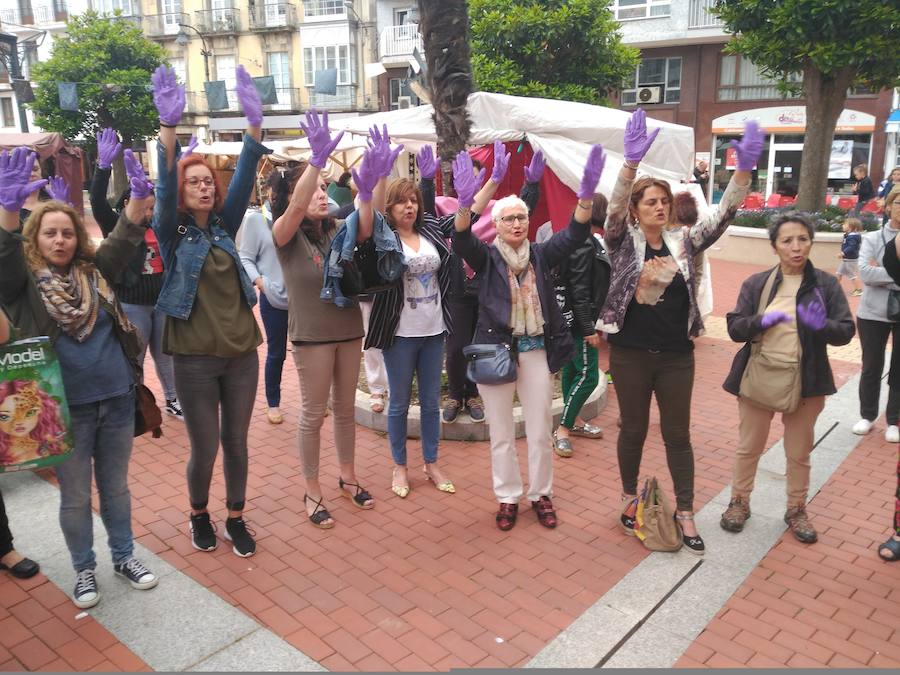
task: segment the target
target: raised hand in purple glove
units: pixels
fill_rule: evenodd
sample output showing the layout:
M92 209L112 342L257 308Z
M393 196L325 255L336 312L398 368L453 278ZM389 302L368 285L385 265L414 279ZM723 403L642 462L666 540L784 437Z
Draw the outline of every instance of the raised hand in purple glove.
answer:
M113 129L108 127L100 131L97 135L98 167L102 169L110 169L114 160L122 150L122 144L118 140L117 132Z
M506 152L504 144L500 140L495 140L493 145L494 157L494 162L491 175L491 181L498 184L502 182L507 172L511 154Z
M761 326L764 331L778 324L791 321L791 317L785 313L780 311L771 311L764 314L761 319Z
M68 204L71 204L69 193L69 187L64 178L60 176L51 176L47 188L47 192L52 199Z
M593 146L590 151L588 159L585 166L581 183L579 190L577 194L578 198L584 200L592 200L604 168L606 159L602 146L598 144Z
M196 136L192 135L190 139L189 143L183 151L181 157L184 158L190 156L197 146L198 146L199 142Z
M373 126L370 130L368 143L369 149L373 156L373 162L377 162L376 166L378 167L381 177L389 176L397 158L404 148L403 144L399 144L395 149L391 150L391 142L387 127L387 125L383 125L383 131L379 132L377 126Z
M355 169L351 170L352 179L357 188L358 192L359 201L367 203L372 201L373 193L381 177L379 167L378 159L372 154L372 150L367 150L364 154L358 173Z
M739 143L736 139L731 141L731 146L735 149L737 157L736 158L737 169L741 171L752 171L756 165L765 145L765 138L755 120L749 120L745 123L744 134Z
M241 104L241 107L248 121L249 126L254 127L258 127L262 125L263 115L261 99L253 81L243 65L238 65L235 72L236 80L236 94Z
M416 155L417 163L422 179L433 179L437 170L437 163L430 145L424 145Z
M185 91L184 86L178 84L174 69L164 66L159 66L151 76L154 103L158 111L160 122L165 125L172 126L177 125L181 118L185 105Z
M644 158L660 131L660 127L648 135L646 124L646 112L641 108L637 108L627 122L624 138L624 155L627 162L638 163Z
M136 157L131 149L124 150L124 162L131 189L131 198L136 199L144 199L150 196L153 192L153 183L146 177L144 168L139 159Z
M452 165L453 173L454 187L457 194L458 202L460 208L470 208L474 203L476 194L482 184L484 178L485 170L482 168L478 175L474 175L472 160L469 154L465 151L461 151L457 156Z
M525 169L525 178L527 183L539 183L546 166L546 161L541 150L539 150L534 154L530 163Z
M8 211L17 213L22 207L30 194L44 187L49 182L45 179L29 182L34 164L37 156L26 147L17 147L11 153L5 150L0 153L0 207Z
M818 299L813 300L805 305L798 305L796 311L799 322L808 328L813 331L819 331L825 327L827 320L827 312L824 303L821 299L821 293L817 290Z
M321 122L316 110L310 110L306 115L306 123L301 122L300 125L308 139L312 153L308 163L322 170L327 162L330 155L337 146L344 132L340 132L332 139L328 125L328 113L323 111Z

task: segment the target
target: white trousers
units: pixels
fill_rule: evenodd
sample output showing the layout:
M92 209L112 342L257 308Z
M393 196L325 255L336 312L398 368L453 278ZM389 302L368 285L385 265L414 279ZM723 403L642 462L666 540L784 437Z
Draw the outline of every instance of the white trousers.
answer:
M536 501L543 496L552 496L553 461L552 440L552 380L544 350L535 350L518 354L518 377L516 382L498 385L478 385L485 406L486 420L489 424L494 492L499 503L518 503L524 491L517 453L513 412L513 397L517 392L523 409L528 449L529 501Z
M363 350L366 379L370 393L375 394L383 394L386 392L388 383L387 376L382 350L377 348L372 348ZM361 309L364 328L367 334L373 302L369 301L361 301L359 304Z

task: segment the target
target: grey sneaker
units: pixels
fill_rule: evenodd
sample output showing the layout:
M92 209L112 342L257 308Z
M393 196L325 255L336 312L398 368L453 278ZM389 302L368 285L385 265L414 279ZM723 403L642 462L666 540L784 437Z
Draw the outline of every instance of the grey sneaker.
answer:
M123 563L114 565L114 572L128 580L134 588L141 590L147 590L155 587L158 583L158 577L154 574L142 563L136 557L132 557Z
M751 513L748 499L740 497L733 497L729 503L728 507L721 517L720 525L724 530L737 533L742 531L746 520L750 517Z
M73 602L78 608L85 609L90 608L98 604L100 597L99 591L95 575L93 570L88 569L77 572L75 587L73 593Z
M442 418L444 423L454 423L462 409L462 402L451 398L447 400L447 401L442 412Z
M470 417L473 422L482 422L485 417L484 409L480 397L474 397L466 399L466 408Z

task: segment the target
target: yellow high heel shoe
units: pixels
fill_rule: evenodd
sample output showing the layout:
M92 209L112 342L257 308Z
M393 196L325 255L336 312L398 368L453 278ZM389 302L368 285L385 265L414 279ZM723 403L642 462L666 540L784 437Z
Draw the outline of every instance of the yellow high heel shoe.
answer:
M448 480L438 483L430 473L426 465L422 468L426 479L434 483L437 489L443 492L454 494L456 490L452 481Z
M391 489L393 493L404 500L409 494L410 490L409 484L404 486L396 484L397 467L395 467L393 471Z

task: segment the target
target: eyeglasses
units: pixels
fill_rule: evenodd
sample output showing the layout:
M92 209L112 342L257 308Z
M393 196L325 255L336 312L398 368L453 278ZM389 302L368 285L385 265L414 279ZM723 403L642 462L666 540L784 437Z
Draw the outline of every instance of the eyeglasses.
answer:
M526 214L512 214L499 218L503 223L507 225L511 225L518 221L523 223L527 223L530 217Z
M207 177L201 178L195 177L191 177L184 180L184 183L192 188L196 188L201 184L206 187L214 187L214 181L212 177Z

